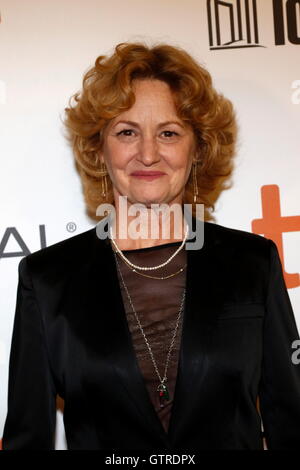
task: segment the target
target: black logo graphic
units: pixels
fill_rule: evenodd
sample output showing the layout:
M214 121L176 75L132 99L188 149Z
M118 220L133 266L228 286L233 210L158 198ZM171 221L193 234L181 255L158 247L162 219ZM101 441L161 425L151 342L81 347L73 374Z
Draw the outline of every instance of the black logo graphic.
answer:
M275 39L275 45L286 45L286 38L291 44L300 45L300 0L273 0L274 31ZM284 7L285 5L286 19L286 25L285 27L284 12Z
M231 0L227 1L217 0L207 0L208 31L210 50L257 47L266 47L260 44L259 37L257 0ZM300 45L300 0L273 0L270 5L273 9L274 33L274 45L279 46L288 43L296 45Z
M257 5L256 0L232 0L231 2L218 0L207 0L208 27L209 33L209 42L211 50L220 49L226 49L252 47L264 47L259 44L259 38L257 14Z

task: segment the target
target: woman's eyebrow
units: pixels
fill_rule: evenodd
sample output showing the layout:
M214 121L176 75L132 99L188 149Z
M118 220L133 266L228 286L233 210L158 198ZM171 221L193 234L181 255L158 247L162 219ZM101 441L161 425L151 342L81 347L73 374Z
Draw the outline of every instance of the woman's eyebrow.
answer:
M121 121L117 121L114 125L114 127L119 124L124 124L129 125L135 127L139 127L138 123L136 123L132 121L120 120Z
M160 124L159 123L159 127L163 127L171 124L175 124L183 128L184 128L184 126L180 121L174 120L172 121L167 121Z
M119 124L124 124L129 125L135 127L140 127L138 123L133 121L124 120L120 120L122 121L119 121L114 124L114 127ZM181 122L174 120L172 121L166 121L159 124L158 127L163 127L171 124L175 124L183 128L184 128L184 126Z

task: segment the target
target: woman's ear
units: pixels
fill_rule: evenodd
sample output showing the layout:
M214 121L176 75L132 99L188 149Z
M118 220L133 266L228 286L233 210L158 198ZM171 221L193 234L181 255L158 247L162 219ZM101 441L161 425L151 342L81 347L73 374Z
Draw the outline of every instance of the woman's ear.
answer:
M201 154L199 149L198 148L195 152L193 160L193 163L201 163L202 161L202 159Z
M96 162L97 166L101 166L101 165L105 164L104 155L103 157L103 152L100 150L98 150L96 156L97 154L96 158Z

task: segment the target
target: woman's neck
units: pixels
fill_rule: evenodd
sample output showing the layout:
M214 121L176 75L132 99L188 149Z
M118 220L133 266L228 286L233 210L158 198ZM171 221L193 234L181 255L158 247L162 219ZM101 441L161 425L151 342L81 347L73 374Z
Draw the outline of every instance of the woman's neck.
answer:
M127 218L125 222L116 214L116 223L114 219L111 226L112 235L113 239L120 250L131 250L156 246L170 243L183 241L186 235L188 225L183 216L180 222L176 224L175 228L173 218L164 220L160 217L156 225L151 230L151 222L149 223L144 217L138 220L142 223L138 224L137 222L133 223L136 217ZM112 246L114 247L113 243L111 242Z

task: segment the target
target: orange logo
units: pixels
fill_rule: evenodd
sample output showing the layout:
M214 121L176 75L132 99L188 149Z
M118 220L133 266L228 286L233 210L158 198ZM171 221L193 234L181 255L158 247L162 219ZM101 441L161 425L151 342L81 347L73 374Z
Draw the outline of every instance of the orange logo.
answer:
M266 185L261 187L262 211L262 218L253 220L252 223L252 232L258 234L263 234L266 238L270 238L276 243L282 264L284 277L287 288L294 288L300 286L300 278L299 273L290 274L285 271L284 263L283 242L282 233L300 231L300 216L281 216L280 197L279 187L276 185Z

